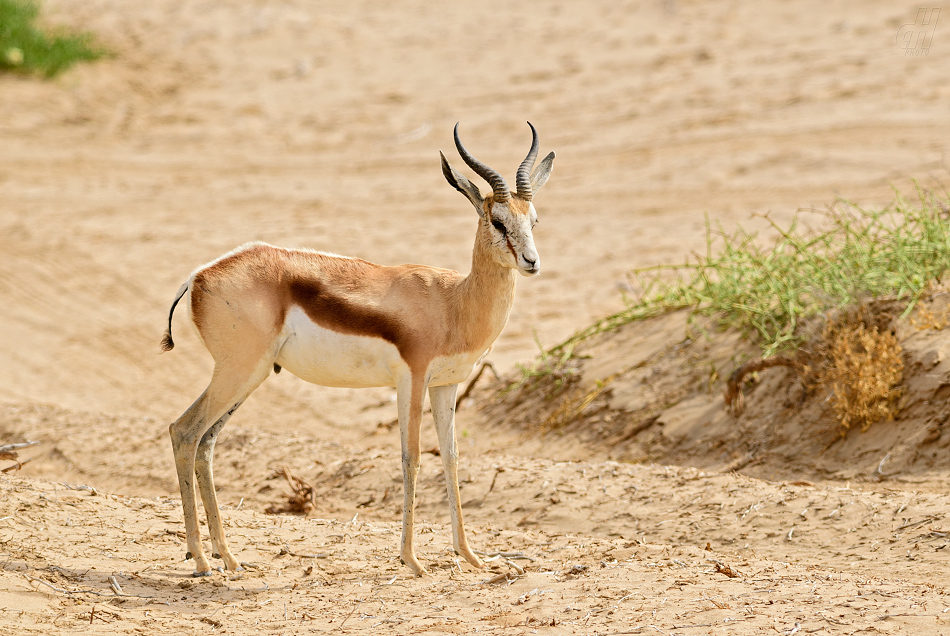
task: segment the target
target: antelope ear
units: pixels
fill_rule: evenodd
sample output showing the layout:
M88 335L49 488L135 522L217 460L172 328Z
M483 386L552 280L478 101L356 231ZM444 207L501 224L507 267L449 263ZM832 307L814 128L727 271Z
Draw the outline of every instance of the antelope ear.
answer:
M454 170L440 149L441 166L443 174L448 183L464 195L474 206L480 217L484 217L483 204L484 200L478 188L465 177Z
M535 193L546 183L551 173L553 166L553 161L555 158L555 152L552 151L536 166L532 173L530 178L532 191Z

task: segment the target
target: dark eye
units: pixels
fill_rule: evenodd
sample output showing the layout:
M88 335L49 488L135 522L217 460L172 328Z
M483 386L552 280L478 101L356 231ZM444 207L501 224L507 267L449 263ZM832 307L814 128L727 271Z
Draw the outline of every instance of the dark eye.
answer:
M492 220L492 225L497 231L503 235L506 235L507 230L504 224L497 220Z

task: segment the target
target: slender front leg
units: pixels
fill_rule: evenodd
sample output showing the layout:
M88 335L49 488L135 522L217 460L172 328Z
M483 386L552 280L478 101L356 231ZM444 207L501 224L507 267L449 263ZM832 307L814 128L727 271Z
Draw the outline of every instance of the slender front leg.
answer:
M420 433L425 387L424 375L414 373L406 375L397 382L397 403L401 440L404 490L403 527L401 546L401 560L412 569L416 576L421 576L427 573L415 556L413 545L413 536L415 492L421 452L420 441Z
M453 532L453 542L456 553L463 557L475 567L481 568L485 565L470 549L464 532L463 517L460 500L458 482L458 450L454 425L456 394L458 385L448 385L429 388L430 401L439 439L440 452L442 459Z

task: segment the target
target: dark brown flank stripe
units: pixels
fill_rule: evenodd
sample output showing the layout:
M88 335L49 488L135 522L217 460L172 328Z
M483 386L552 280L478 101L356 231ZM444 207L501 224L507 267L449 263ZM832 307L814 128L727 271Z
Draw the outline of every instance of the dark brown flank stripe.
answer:
M412 335L402 322L377 310L357 306L342 297L333 295L318 281L292 280L287 283L287 291L291 303L300 307L314 323L322 327L342 334L380 338L395 345L402 358L408 362L412 359Z

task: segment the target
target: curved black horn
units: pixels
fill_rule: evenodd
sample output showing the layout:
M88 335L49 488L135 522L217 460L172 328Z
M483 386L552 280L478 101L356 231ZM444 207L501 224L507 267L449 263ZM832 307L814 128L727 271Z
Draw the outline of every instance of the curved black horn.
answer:
M457 149L464 162L477 174L490 184L492 189L494 202L503 203L510 199L510 194L508 186L503 178L500 174L479 161L466 150L459 137L458 130L459 123L457 123L454 130L454 138Z
M529 122L527 122L531 129L533 138L531 149L519 168L516 175L516 186L518 195L527 201L531 201L533 194L530 178L530 172L533 167L538 153L539 145L539 139L535 127Z

